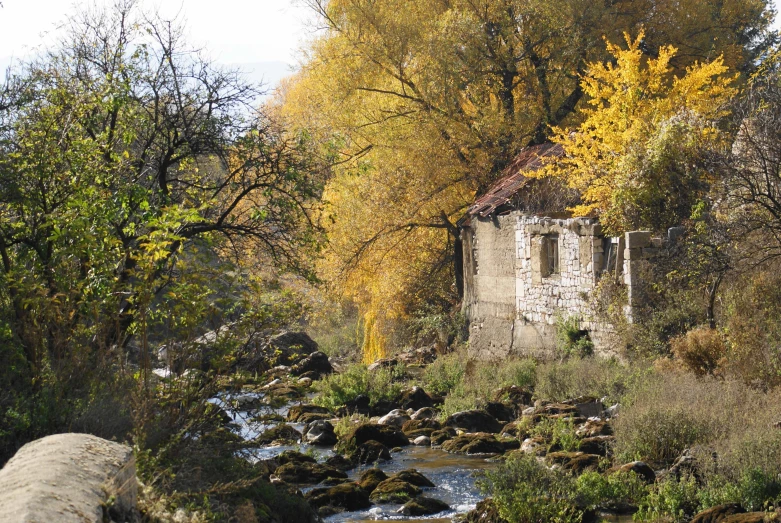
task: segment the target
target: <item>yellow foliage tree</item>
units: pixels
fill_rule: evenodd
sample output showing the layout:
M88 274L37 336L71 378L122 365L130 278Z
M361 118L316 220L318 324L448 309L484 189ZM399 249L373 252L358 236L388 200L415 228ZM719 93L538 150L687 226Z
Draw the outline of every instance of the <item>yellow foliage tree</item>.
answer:
M645 24L654 37L645 42L651 50L666 42L687 47L671 64L678 72L715 52L724 54L725 63L739 70L750 66L763 47L770 19L766 0L725 0L717 4L691 0L626 0L600 3L584 0L308 0L325 29L308 49L300 70L281 90L275 102L292 126L308 130L334 163L334 174L325 191L328 209L323 218L330 242L320 266L320 275L343 296L356 301L364 318L366 359L382 354L395 322L424 307L443 309L459 299L456 287L458 232L454 224L477 193L488 187L523 147L548 139L551 126L578 124L577 108L585 93L579 79L589 63L605 59L602 37L616 38Z
M691 65L682 76L676 76L670 63L678 50L671 46L660 47L657 58L646 58L641 50L644 35L642 31L635 41L625 34L627 49L608 42L607 48L614 61L590 64L581 86L589 98L588 105L580 110L585 119L575 129L557 129L553 139L564 146L567 156L540 174L560 177L581 194L582 204L571 209L577 216L598 215L607 231L615 235L636 228L662 230L690 217L693 205L704 195L710 181L703 159L705 152L724 145L725 136L717 125L728 112L727 105L736 92L734 85L737 75L729 74L723 58Z

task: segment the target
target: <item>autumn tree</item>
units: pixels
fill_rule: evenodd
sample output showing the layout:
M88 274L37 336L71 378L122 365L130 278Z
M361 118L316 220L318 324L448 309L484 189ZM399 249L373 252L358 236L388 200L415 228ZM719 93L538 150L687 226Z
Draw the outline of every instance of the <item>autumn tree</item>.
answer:
M524 146L547 140L551 126L577 125L584 94L581 78L590 63L609 60L602 38L617 40L625 30L635 34L644 26L648 36L638 45L642 52L652 57L663 44L682 49L668 63L679 76L692 64L722 55L724 64L737 71L750 70L756 56L767 46L771 13L765 0L733 0L717 3L689 1L635 0L599 3L576 0L535 1L525 0L415 0L309 0L325 30L311 45L299 72L285 88L280 100L291 123L307 129L339 165L326 191L330 205L326 222L331 243L321 273L347 296L358 301L366 317L404 317L426 300L445 304L459 299L453 283L459 242L456 221L477 192L487 187Z
M213 299L208 286L199 288L180 276L199 262L203 268L252 253L253 258L308 274L305 253L318 239L311 217L322 185L304 137L289 133L254 107L259 89L244 81L240 72L220 67L184 42L182 29L174 22L147 17L131 1L119 3L117 9L82 13L70 19L61 43L17 71L5 96L0 133L0 240L3 358L30 383L40 384L45 377L74 379L87 384L87 374L120 361L134 335L142 346L141 361L150 354L144 334L156 310L175 310L178 304L194 309Z
M676 75L670 63L678 51L672 45L659 48L656 58L646 58L641 48L643 32L634 40L626 36L627 49L608 42L607 48L614 60L609 62L590 64L581 85L588 98L588 105L582 108L583 122L573 129L558 128L554 140L564 146L566 156L546 173L564 179L570 187L580 192L583 204L571 209L576 216L597 215L608 233L615 235L637 228L663 231L691 217L693 208L705 195L712 179L706 164L708 153L723 148L729 138L719 129L719 123L728 113L728 104L736 92L734 74L730 75L722 57L688 67L684 75Z

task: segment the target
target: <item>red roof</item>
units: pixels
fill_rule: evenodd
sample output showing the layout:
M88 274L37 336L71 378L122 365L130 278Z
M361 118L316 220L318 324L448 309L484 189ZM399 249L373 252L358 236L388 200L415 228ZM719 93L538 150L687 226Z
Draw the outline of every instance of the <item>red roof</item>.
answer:
M529 180L524 173L541 169L545 164L547 159L558 158L564 156L564 149L560 144L547 143L524 148L508 167L503 171L502 175L483 195L479 196L467 212L470 216L478 215L484 217L493 213L499 207L507 203Z

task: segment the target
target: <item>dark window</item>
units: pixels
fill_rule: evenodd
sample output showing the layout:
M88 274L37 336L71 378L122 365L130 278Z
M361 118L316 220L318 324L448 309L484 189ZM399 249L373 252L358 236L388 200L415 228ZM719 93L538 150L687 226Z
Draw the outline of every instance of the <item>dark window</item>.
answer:
M559 239L558 235L550 235L545 238L546 255L548 266L548 274L550 275L559 273Z

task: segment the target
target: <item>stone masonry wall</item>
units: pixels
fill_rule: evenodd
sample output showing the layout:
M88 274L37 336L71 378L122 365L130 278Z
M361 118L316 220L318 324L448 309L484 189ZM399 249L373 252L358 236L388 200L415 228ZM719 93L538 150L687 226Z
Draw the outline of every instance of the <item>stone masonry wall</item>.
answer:
M500 359L512 354L551 356L556 344L556 320L570 316L580 318L580 329L588 331L598 353L610 355L612 329L608 326L594 322L589 310L588 300L605 265L604 250L607 240L602 236L601 227L594 218L556 219L528 216L515 212L504 216L473 219L464 245L466 282L465 310L470 326L470 354L485 359ZM547 275L546 241L551 241L556 236L559 255L559 272ZM615 246L619 253L618 267L623 265L623 241Z

